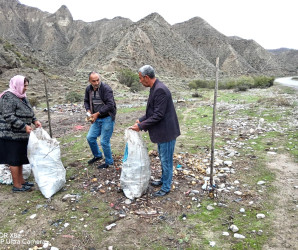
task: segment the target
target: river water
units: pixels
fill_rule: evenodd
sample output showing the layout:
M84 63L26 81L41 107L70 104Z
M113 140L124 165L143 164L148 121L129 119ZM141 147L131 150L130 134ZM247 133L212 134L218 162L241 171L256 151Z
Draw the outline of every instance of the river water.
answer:
M293 77L289 77L277 78L275 79L274 83L279 83L279 84L291 87L296 88L298 89L298 77L297 75L296 78L297 80L292 80Z

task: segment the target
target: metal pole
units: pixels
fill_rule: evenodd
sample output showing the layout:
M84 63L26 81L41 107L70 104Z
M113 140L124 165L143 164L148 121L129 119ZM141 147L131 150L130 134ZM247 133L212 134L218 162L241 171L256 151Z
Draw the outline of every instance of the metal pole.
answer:
M219 63L219 59L217 56L216 61L216 77L214 93L214 97L213 114L212 130L211 147L211 153L210 172L210 182L211 190L213 190L213 176L214 158L214 145L215 135L216 117L216 105L217 99L218 81Z
M50 110L48 97L47 82L47 78L45 74L43 69L39 69L39 72L43 73L44 77L44 84L46 97L47 109L48 116L49 128L50 137L52 138L51 120L50 114Z

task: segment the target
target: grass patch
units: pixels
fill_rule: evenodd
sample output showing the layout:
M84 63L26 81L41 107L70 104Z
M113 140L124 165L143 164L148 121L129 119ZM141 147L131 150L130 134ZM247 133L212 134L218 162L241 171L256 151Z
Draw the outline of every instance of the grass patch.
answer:
M294 156L295 162L298 162L298 131L296 130L292 131L289 131L287 134L287 138L285 146L287 151L292 155Z
M221 207L216 206L213 205L214 201L210 200L205 200L200 204L202 205L201 207L196 209L196 211L192 214L187 215L187 219L192 220L198 220L201 222L207 223L211 223L220 218L222 213L223 212ZM210 205L214 206L215 209L211 211L210 211L205 208L209 205Z
M74 159L80 160L81 159L85 159L86 155L86 154L91 155L91 152L88 144L86 138L88 132L84 132L80 134L80 137L75 137L75 135L69 135L59 138L58 140L60 143L60 148L62 145L63 151L62 149L63 153L61 159L63 163L67 166L68 163L74 162Z
M267 149L271 146L273 146L273 137L274 139L277 135L278 137L280 133L278 132L272 131L274 132L269 132L265 135L258 136L257 138L252 139L248 140L248 142L254 151L258 151L260 153L264 153L265 151L265 149Z
M219 94L217 101L220 102L224 102L234 104L232 103L239 104L252 103L256 103L259 99L259 97L258 96L250 95L246 93L234 93L225 91L220 91Z
M206 247L212 241L216 238L216 244L215 249L248 249L261 249L261 247L268 239L271 234L268 229L272 219L266 212L266 209L260 210L257 208L247 208L244 214L239 212L241 205L234 205L230 204L227 208L215 206L210 200L204 200L202 203L202 207L198 208L193 214L188 214L187 217L188 224L195 225L191 233L189 234L194 235L196 232L196 241L199 237L201 243L203 242ZM243 235L247 238L239 240L233 237L234 233L228 229L231 224L237 225L240 230L236 232ZM267 220L258 220L255 215L259 213L265 213ZM215 209L211 211L206 209L207 205L212 205ZM229 232L230 236L219 236L223 232ZM193 247L198 244L197 242L190 240L190 242ZM262 235L256 234L260 230L264 231ZM210 236L207 232L212 232ZM225 243L229 242L228 247ZM187 249L193 249L192 247Z
M191 111L191 114L190 114L185 122L185 125L189 127L196 125L198 125L202 126L207 125L211 126L212 124L212 120L213 108L208 106L202 106L204 107L199 107Z

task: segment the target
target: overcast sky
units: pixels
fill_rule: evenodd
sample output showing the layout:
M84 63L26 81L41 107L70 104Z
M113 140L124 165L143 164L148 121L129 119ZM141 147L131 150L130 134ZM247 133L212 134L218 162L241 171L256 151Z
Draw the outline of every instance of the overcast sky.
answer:
M298 0L179 0L118 0L57 0L18 0L23 4L41 9L50 13L56 12L62 5L66 5L75 20L82 20L88 22L99 20L105 18L111 19L117 16L128 18L135 22L154 12L159 13L168 23L173 24L183 22L197 16L202 18L210 24L215 29L227 36L237 36L246 39L252 39L266 49L275 49L283 47L295 49L298 49Z

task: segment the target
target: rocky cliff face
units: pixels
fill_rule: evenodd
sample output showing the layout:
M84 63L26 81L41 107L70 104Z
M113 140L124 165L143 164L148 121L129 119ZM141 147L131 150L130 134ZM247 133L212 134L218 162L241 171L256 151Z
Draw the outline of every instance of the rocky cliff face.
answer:
M173 26L175 30L193 45L197 50L202 52L211 63L215 64L217 56L220 60L220 69L228 75L259 74L273 75L282 73L281 65L273 56L254 41L252 40L247 40L236 37L227 37L222 34L209 25L206 21L198 17L195 17L186 22L180 23Z
M277 59L278 60L282 63L284 69L285 68L289 73L289 75L297 75L298 73L298 50L284 48L280 48L280 49L273 50L269 50Z
M150 64L155 66L160 73L167 73L184 76L193 75L206 76L212 72L214 72L214 66L202 55L195 50L185 39L175 32L172 28L161 16L156 13L154 13L131 25L127 28L125 34L118 45L110 56L109 64L112 66L125 66L136 69L145 64Z
M0 24L2 48L0 44L0 68L11 67L21 67L24 63L16 56L3 49L3 43L7 42L15 45L20 53L28 55L36 61L41 62L50 67L63 66L73 70L83 69L88 70L101 69L107 71L112 71L116 69L126 67L136 70L144 64L152 64L161 74L188 77L194 77L207 78L214 75L216 57L220 58L220 70L223 75L232 76L247 74L283 75L297 73L297 58L289 61L285 64L285 60L265 50L254 41L233 37L227 37L216 30L202 19L197 17L185 22L170 26L159 14L154 13L137 22L121 17L117 17L111 20L105 19L90 23L73 20L72 16L66 6L62 6L57 12L52 14L20 4L17 0L0 0Z

